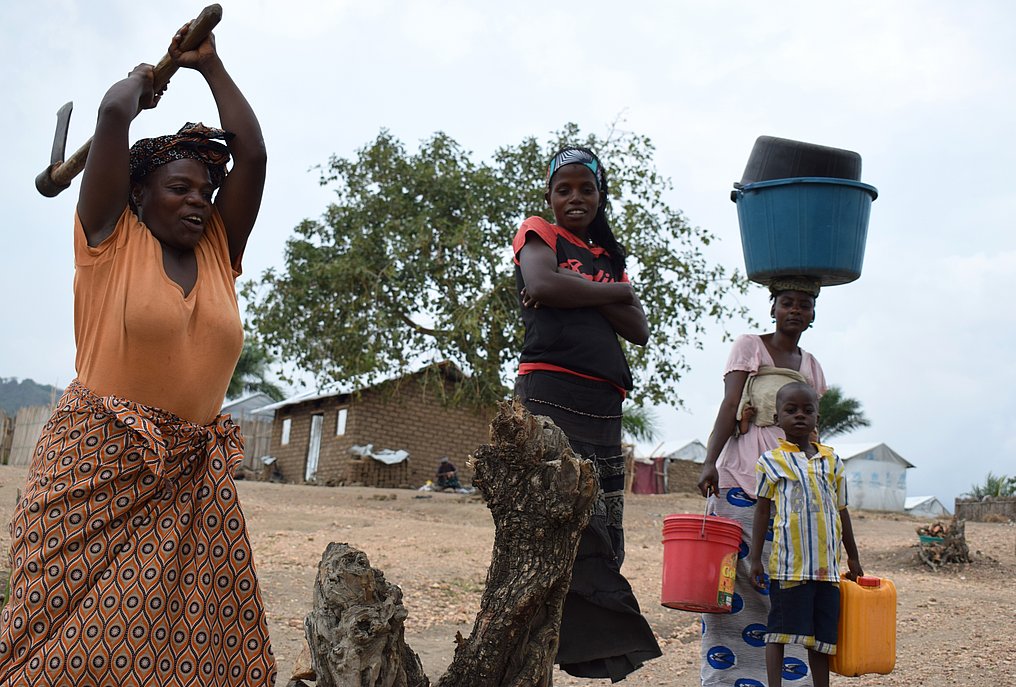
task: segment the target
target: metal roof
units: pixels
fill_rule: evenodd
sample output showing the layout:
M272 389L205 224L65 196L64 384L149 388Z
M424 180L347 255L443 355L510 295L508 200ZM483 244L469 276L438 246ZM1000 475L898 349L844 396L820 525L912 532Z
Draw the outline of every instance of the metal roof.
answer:
M856 443L838 444L834 442L831 445L841 459L845 462L862 455L873 452L879 456L901 463L907 468L913 468L915 466L885 444L880 442L872 443Z
M450 361L440 361L420 365L408 371L376 377L367 375L341 382L332 383L319 388L307 391L258 409L259 413L271 411L320 399L350 394L372 388L393 380L414 375L434 366L449 368L454 373L461 376L468 376L454 363Z

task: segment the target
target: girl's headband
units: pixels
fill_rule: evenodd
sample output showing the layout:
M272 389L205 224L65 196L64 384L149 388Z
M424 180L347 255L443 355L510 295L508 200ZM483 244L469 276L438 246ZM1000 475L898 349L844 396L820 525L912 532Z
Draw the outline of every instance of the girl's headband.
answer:
M566 148L555 155L549 164L547 176L547 186L549 191L551 181L555 173L562 167L572 164L582 164L592 171L597 182L598 191L605 194L606 186L605 175L602 166L597 158L589 151L578 148Z

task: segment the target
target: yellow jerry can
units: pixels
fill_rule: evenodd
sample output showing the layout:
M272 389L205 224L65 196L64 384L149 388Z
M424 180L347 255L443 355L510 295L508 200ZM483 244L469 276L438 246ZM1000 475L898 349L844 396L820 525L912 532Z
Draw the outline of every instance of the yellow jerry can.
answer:
M840 584L840 615L838 629L837 653L830 657L830 669L837 674L850 677L871 673L888 674L894 669L896 654L896 615L897 595L895 586L890 579L863 575L855 582L842 578Z

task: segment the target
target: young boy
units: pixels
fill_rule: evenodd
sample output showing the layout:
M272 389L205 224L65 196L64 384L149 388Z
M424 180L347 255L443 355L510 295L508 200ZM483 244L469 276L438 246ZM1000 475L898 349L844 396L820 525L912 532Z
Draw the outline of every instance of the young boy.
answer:
M814 687L829 687L829 656L836 651L839 611L839 546L841 539L847 553L848 579L863 575L847 509L843 464L831 448L811 441L818 420L818 396L808 384L794 382L781 387L776 398L776 422L787 436L778 447L761 455L756 467L758 500L753 523L752 544L749 556L751 581L759 590L766 587L766 571L761 560L763 541L767 534L772 503L776 506L771 553L768 563L771 608L765 637L768 687L781 687L785 643L796 643L807 647Z

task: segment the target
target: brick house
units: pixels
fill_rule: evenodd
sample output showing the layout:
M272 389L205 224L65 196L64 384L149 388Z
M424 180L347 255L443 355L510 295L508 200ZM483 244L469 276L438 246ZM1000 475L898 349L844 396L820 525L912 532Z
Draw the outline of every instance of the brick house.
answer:
M661 452L665 459L667 476L666 487L666 493L700 493L697 486L706 454L706 445L697 439L676 441L671 447L664 447Z
M633 462L633 492L638 493L652 494L675 493L698 493L697 485L706 453L706 446L697 440L683 440L656 447L651 456L636 458Z
M419 371L365 388L333 388L301 395L265 407L261 411L274 411L270 451L285 482L336 485L358 485L391 488L416 488L434 477L441 456L448 456L458 469L462 484L470 484L473 470L467 466L468 457L477 447L489 441L489 424L496 411L494 407L480 408L450 405L444 401L465 377L455 365L446 362L433 364ZM408 458L390 464L366 455L358 455L350 449L369 446L375 454L408 451Z

